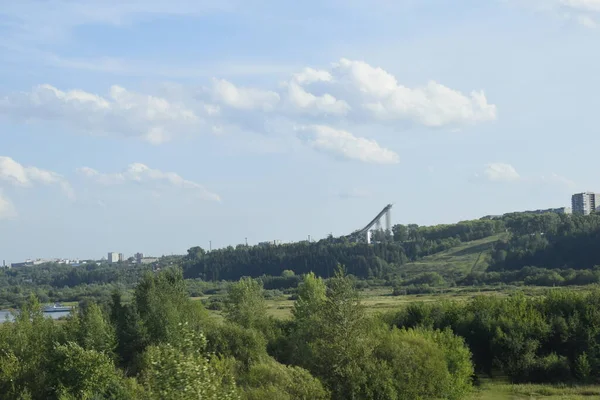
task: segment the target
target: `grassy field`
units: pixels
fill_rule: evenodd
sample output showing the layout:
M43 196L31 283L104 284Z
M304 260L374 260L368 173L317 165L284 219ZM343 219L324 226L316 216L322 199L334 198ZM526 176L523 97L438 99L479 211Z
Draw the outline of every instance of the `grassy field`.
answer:
M600 386L582 386L576 387L526 384L514 385L506 383L489 381L484 383L474 391L468 400L535 400L540 399L559 400L583 400L600 399Z
M437 272L446 277L454 277L463 276L471 272L476 272L485 271L489 265L490 253L493 243L505 237L505 235L501 234L488 237L480 240L464 243L454 248L429 256L425 257L420 260L403 265L400 270L408 275L409 277L424 272Z

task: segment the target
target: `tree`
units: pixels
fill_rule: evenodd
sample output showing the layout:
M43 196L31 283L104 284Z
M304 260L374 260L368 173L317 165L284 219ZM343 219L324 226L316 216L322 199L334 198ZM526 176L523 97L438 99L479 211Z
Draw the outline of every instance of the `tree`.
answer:
M221 400L238 399L239 395L235 386L233 376L227 375L224 370L217 369L214 362L208 359L203 353L206 345L206 340L202 334L196 334L186 326L180 325L180 341L175 343L166 343L150 346L145 354L141 376L141 380L147 392L147 399L152 400Z
M84 350L95 350L108 356L114 359L114 353L116 346L116 337L114 328L97 304L92 303L82 310L81 315L74 315L67 323L65 329L70 333L71 339L80 345Z
M134 385L135 390L131 392L131 386L128 388L121 373L115 369L113 362L107 354L91 349L86 350L76 343L70 342L64 345L57 345L54 349L52 374L54 378L54 385L57 389L59 398L88 399L94 399L100 396L105 398L120 399L142 398L141 389Z
M263 293L263 287L260 281L250 278L242 278L237 282L230 285L225 303L225 316L230 321L238 324L246 328L254 328L263 329L266 324L266 304Z
M143 326L147 333L147 336L152 344L177 341L176 335L181 331L176 327L185 322L194 330L199 330L202 326L208 315L201 303L190 300L186 283L183 278L181 268L168 268L154 275L150 273L145 274L134 290L134 297L136 310L139 314Z
M399 242L403 242L408 240L409 236L408 227L404 225L400 224L399 224L392 226L392 234L393 232L394 241Z

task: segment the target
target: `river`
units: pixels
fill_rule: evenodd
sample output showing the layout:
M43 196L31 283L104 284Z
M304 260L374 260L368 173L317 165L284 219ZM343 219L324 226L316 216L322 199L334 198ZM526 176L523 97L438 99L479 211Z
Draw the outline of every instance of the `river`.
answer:
M10 311L8 310L0 310L0 323L6 322L7 316L9 321L12 321L14 318ZM47 318L57 319L61 317L67 316L71 313L69 312L53 312L49 313L44 313L44 316L49 317Z

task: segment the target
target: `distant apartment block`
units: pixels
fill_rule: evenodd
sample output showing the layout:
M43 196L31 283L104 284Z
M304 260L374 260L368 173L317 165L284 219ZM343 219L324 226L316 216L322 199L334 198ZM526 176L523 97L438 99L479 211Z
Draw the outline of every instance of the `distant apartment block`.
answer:
M572 213L575 214L589 215L591 213L596 211L600 205L600 194L591 192L584 192L572 195Z
M118 257L119 261L119 262L123 262L125 261L125 257L123 253L119 253Z
M110 264L117 263L119 260L119 253L115 252L109 252L107 257L108 261Z
M136 253L135 256L134 256L137 263L140 264L142 263L142 259L144 258L144 254L142 253Z

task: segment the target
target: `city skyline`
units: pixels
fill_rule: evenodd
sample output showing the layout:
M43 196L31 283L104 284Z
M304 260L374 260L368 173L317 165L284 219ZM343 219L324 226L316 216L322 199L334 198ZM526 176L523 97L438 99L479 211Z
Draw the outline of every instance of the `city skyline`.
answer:
M600 56L592 50L600 37L600 13L588 3L559 0L518 2L510 0L470 1L312 1L300 3L192 2L187 0L107 1L21 0L0 9L0 154L0 257L19 261L35 255L46 258L100 256L112 248L124 253L181 254L194 245L219 247L274 239L290 241L347 234L363 225L385 204L394 203L394 223L444 224L517 210L540 209L566 205L571 194L595 188L595 174L588 161L595 158ZM568 141L574 133L580 141Z

